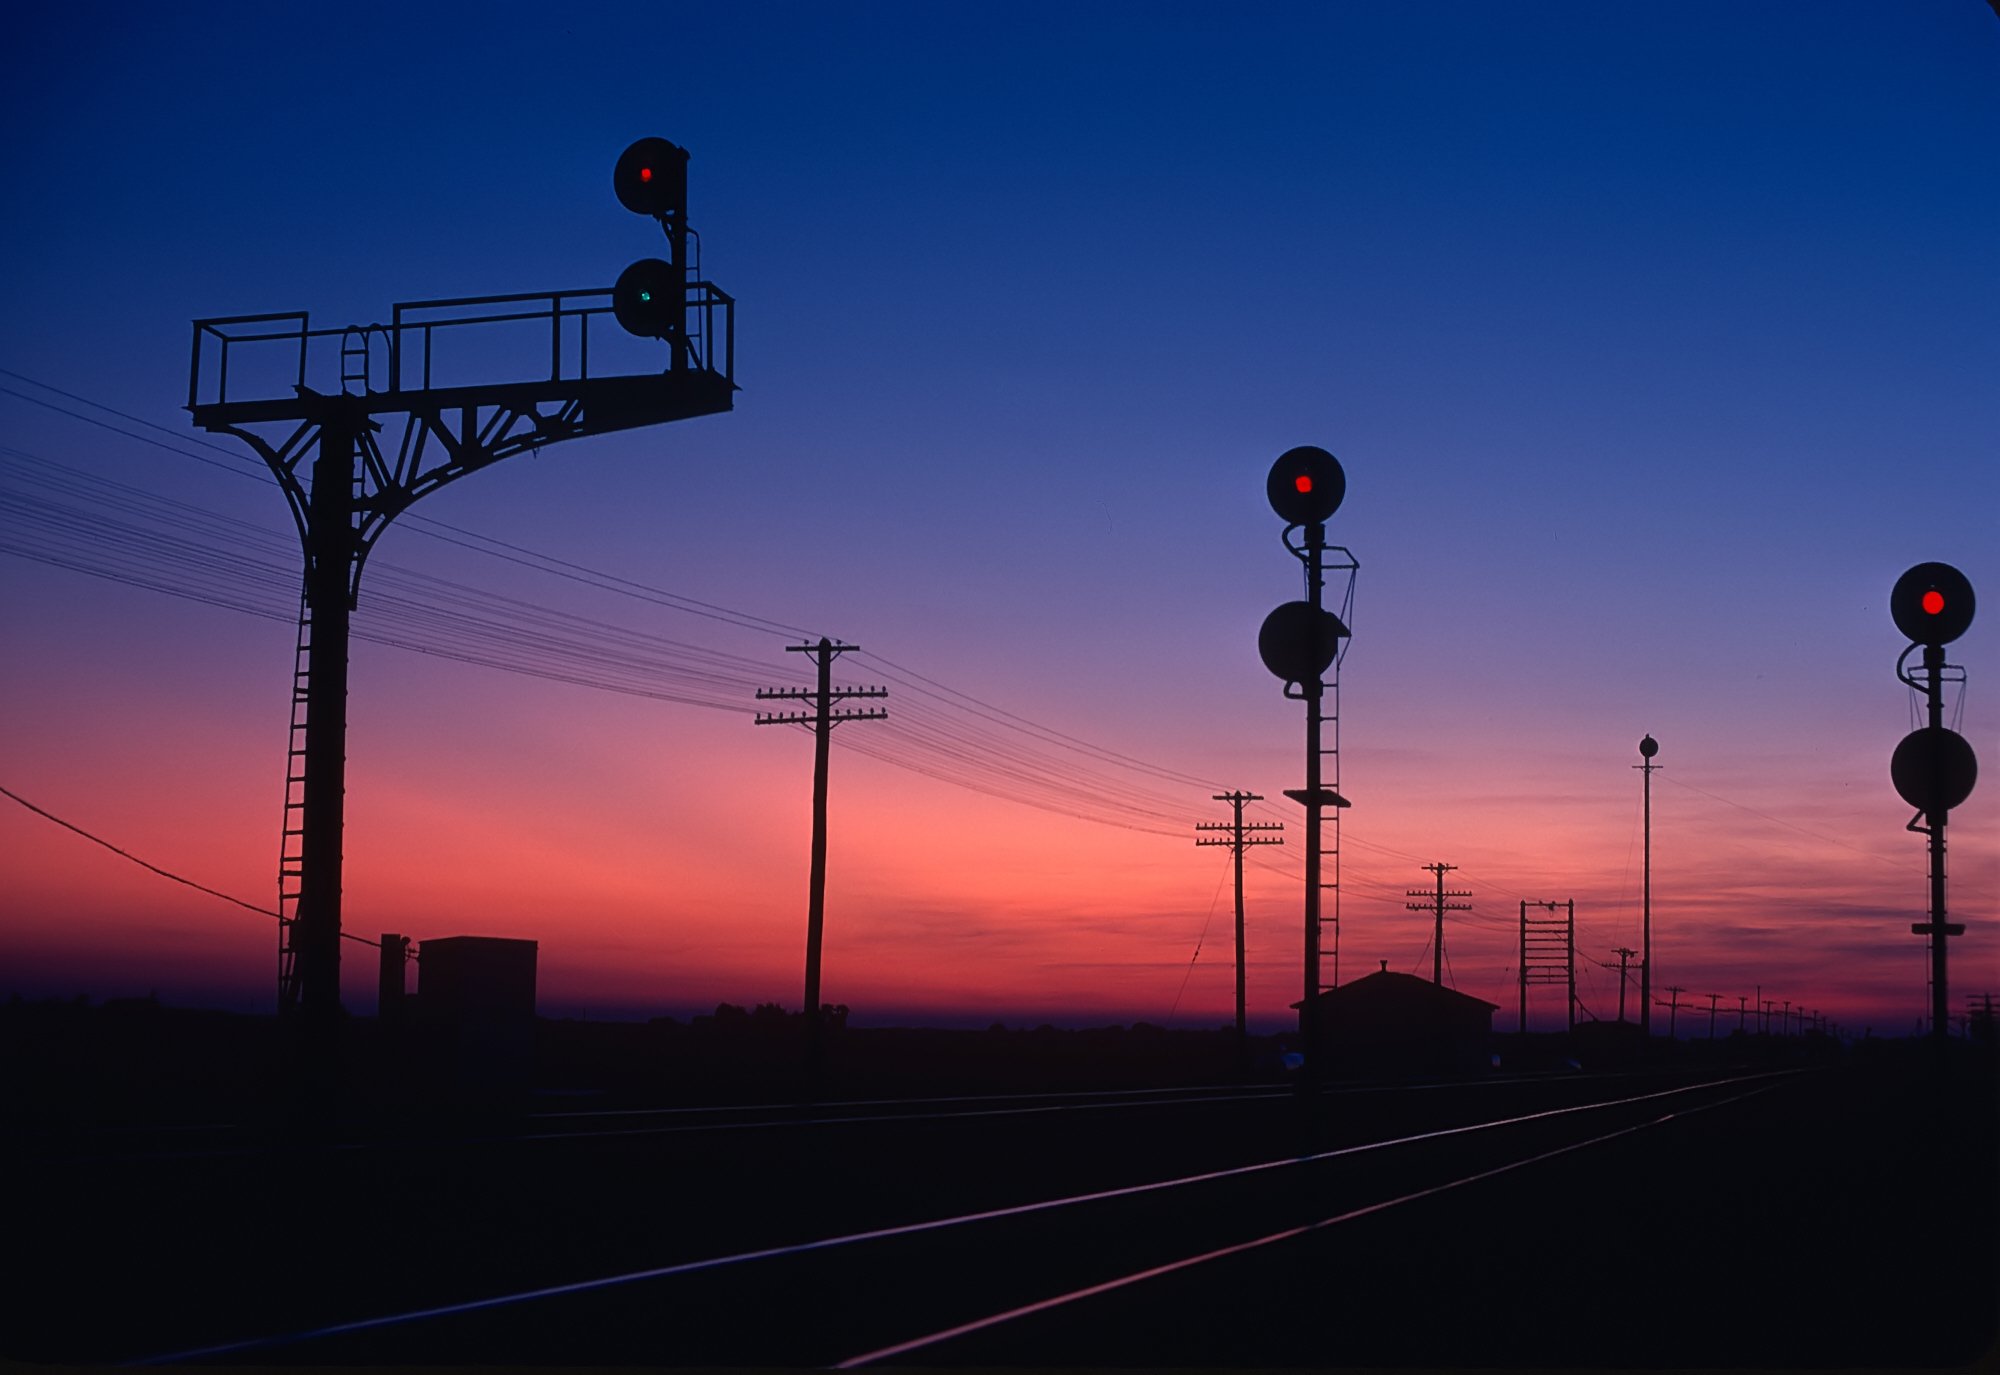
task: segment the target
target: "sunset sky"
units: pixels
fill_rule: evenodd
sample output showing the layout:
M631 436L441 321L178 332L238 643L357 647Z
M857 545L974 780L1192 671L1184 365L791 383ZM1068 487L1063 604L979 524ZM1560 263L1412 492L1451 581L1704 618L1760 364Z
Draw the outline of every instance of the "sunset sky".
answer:
M2000 23L1985 3L1384 4L675 6L35 7L9 25L0 356L0 785L157 865L261 905L273 901L297 593L296 538L278 490L184 413L191 318L298 309L322 326L383 320L396 300L604 285L662 241L611 195L612 160L640 135L684 144L706 275L738 299L734 413L549 447L430 496L391 529L364 578L351 677L345 913L349 931L536 938L544 1014L637 1017L800 998L813 749L800 730L752 726L750 685L806 683L799 631L859 643L840 679L890 685L890 721L835 732L824 994L866 1024L1220 1024L1233 1015L1226 852L1192 844L1228 787L1262 792L1287 845L1258 853L1248 886L1252 1022L1275 1030L1300 992L1301 713L1256 660L1257 624L1301 585L1262 486L1278 452L1308 442L1340 455L1350 493L1329 532L1361 561L1342 685L1342 979L1379 967L1430 974L1429 922L1403 905L1441 860L1475 906L1447 928L1452 979L1512 1029L1517 902L1575 898L1584 957L1639 943L1639 736L1662 742L1653 796L1655 987L1731 1011L1758 987L1853 1027L1905 1035L1926 1007L1924 854L1886 765L1912 718L1886 595L1904 567L1935 558L1963 568L1990 605L1949 657L1969 673L1958 721L1990 775L1952 819L1953 993L2000 990ZM135 995L254 1011L275 1006L273 922L154 876L0 798L0 996ZM629 658L588 685L496 669L425 617L450 597L465 614L556 617L569 633L736 656L702 706ZM173 593L135 584L153 545L57 529L56 500L179 539ZM1153 769L1145 774L920 696L922 680ZM745 614L727 622L550 574L550 560ZM349 945L346 1005L373 1012L374 952ZM1586 965L1586 1007L1615 1016L1617 975ZM185 548L234 541L237 561L191 573ZM1538 989L1533 1022L1559 1023L1560 995Z

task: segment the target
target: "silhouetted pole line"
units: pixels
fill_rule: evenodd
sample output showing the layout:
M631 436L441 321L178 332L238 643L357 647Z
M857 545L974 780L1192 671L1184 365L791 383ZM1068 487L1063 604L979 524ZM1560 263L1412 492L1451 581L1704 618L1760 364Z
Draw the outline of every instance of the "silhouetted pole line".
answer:
M1642 1037L1649 1043L1650 1037L1651 911L1650 898L1650 793L1651 773L1660 767L1652 762L1660 747L1648 733L1638 745L1643 764L1634 767L1643 770L1644 818L1644 841L1641 970L1641 1019Z
M1470 904L1447 902L1448 898L1473 896L1469 891L1458 890L1446 891L1444 887L1444 873L1456 870L1457 866L1439 862L1421 867L1437 876L1435 890L1405 890L1405 897L1425 897L1427 901L1420 903L1406 903L1406 910L1432 912L1435 918L1433 942L1434 984L1441 985L1443 981L1444 915L1447 911L1471 911Z
M1678 994L1686 989L1680 986L1672 986L1667 989L1672 996L1671 1001L1661 1001L1659 1005L1670 1007L1670 1022L1669 1037L1671 1041L1676 1038L1676 1022L1678 1006L1691 1005L1679 1003Z
M801 700L813 703L813 712L758 713L754 724L798 724L811 726L815 739L815 758L808 922L804 991L809 1063L816 1070L820 1043L820 995L826 856L828 775L831 731L835 725L846 721L887 719L886 709L835 710L834 703L847 699L887 697L886 687L831 687L831 667L838 655L860 648L821 637L816 644L786 646L787 651L805 653L817 666L817 683L813 689L759 689L758 700Z
M1232 850L1234 878L1235 920L1235 1018L1239 1061L1247 1054L1247 1019L1243 859L1246 848L1257 845L1283 845L1282 837L1263 834L1283 830L1283 823L1245 823L1244 806L1249 802L1265 800L1260 796L1241 791L1232 791L1213 798L1233 805L1233 820L1229 823L1198 823L1195 829L1199 833L1219 833L1211 837L1197 834L1196 846L1227 846Z
M1709 998L1711 1004L1710 1009L1708 1040L1714 1041L1714 1034L1717 1002L1723 995L1715 993L1709 993L1702 995Z
M1625 1010L1627 979L1627 965L1630 958L1640 952L1624 947L1616 947L1613 952L1619 957L1620 988L1618 1022L1625 1022Z

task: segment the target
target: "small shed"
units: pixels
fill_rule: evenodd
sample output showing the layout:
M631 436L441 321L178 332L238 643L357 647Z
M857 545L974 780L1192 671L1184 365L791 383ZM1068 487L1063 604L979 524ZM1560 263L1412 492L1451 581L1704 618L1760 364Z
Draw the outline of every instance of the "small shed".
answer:
M428 1064L435 1078L445 1086L474 1090L525 1090L529 1083L535 1012L535 989L538 943L531 940L461 936L424 940L420 946L417 1002Z
M1417 977L1385 969L1318 995L1316 1033L1326 1066L1335 1074L1368 1077L1476 1076L1490 1072L1492 1051L1492 1015L1497 1005Z

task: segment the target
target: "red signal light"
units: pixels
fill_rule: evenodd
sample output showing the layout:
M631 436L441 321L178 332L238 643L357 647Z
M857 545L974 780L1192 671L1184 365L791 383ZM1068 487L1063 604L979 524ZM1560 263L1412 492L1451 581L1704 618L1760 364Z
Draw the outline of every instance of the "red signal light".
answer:
M1313 487L1311 476L1302 474L1295 479L1295 488L1301 493L1309 493Z
M1935 590L1925 592L1921 603L1924 611L1931 615L1939 614L1944 610L1945 600L1942 594Z
M650 167L640 168L639 178L642 183L649 183L652 179L652 170Z

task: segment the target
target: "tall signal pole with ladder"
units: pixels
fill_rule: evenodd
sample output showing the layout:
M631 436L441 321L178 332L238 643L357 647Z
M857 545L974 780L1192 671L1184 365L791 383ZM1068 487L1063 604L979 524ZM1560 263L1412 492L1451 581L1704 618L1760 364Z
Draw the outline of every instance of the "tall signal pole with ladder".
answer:
M812 712L759 713L754 724L797 724L811 727L816 738L807 943L804 992L809 1068L817 1070L820 1041L820 989L826 859L828 770L832 727L846 721L887 719L884 709L835 710L834 703L847 699L887 697L886 687L832 687L831 666L840 654L857 650L860 646L836 643L823 636L816 644L786 646L787 651L805 653L818 667L816 687L809 689L759 689L758 700L799 700L813 703Z
M1311 1090L1317 1083L1321 1053L1316 1027L1320 991L1322 903L1322 876L1322 817L1325 809L1350 805L1323 777L1324 757L1332 752L1338 768L1336 711L1336 748L1322 748L1327 669L1336 668L1332 686L1337 704L1340 643L1350 635L1344 620L1324 607L1325 574L1329 566L1349 573L1343 609L1350 612L1358 563L1345 549L1327 544L1325 523L1345 499L1345 474L1337 459L1323 448L1301 446L1282 453L1267 475L1267 500L1287 523L1280 540L1304 566L1307 600L1284 603L1269 614L1258 631L1258 650L1265 667L1283 682L1283 694L1306 705L1305 787L1284 792L1306 809L1303 995L1300 1006L1300 1030L1305 1060L1300 1089ZM1300 529L1302 540L1293 545L1289 534ZM1329 565L1329 553L1345 558Z
M1247 802L1263 800L1261 796L1239 791L1233 791L1213 798L1233 805L1233 820L1229 823L1199 823L1195 828L1198 833L1220 833L1197 835L1196 846L1228 846L1233 850L1235 910L1235 1016L1239 1058L1247 1044L1246 980L1245 970L1245 916L1243 878L1243 854L1248 847L1256 845L1283 845L1282 837L1266 834L1283 830L1282 823L1245 823L1242 810Z
M391 522L422 496L503 459L572 439L729 411L733 401L733 300L711 284L688 278L685 151L662 139L643 139L626 150L613 171L613 189L626 208L659 221L672 259L633 262L611 287L395 304L390 323L314 330L305 311L195 320L188 406L194 425L241 439L265 461L285 495L302 541L304 565L279 882L279 1012L282 1020L301 1029L309 1077L327 1068L338 1026L349 642L363 564ZM437 378L491 365L488 341L511 330L538 359L534 378L446 385ZM630 335L666 345L664 369L607 373L602 360L637 349L603 333L606 315ZM591 371L591 322L599 323L599 367Z
M1436 876L1436 890L1406 890L1406 896L1428 898L1425 903L1405 903L1408 910L1433 912L1435 917L1434 944L1434 983L1441 985L1443 974L1444 915L1448 911L1470 911L1472 906L1468 903L1447 902L1449 898L1473 896L1470 891L1458 890L1446 891L1444 875L1458 867L1440 862L1422 867Z

